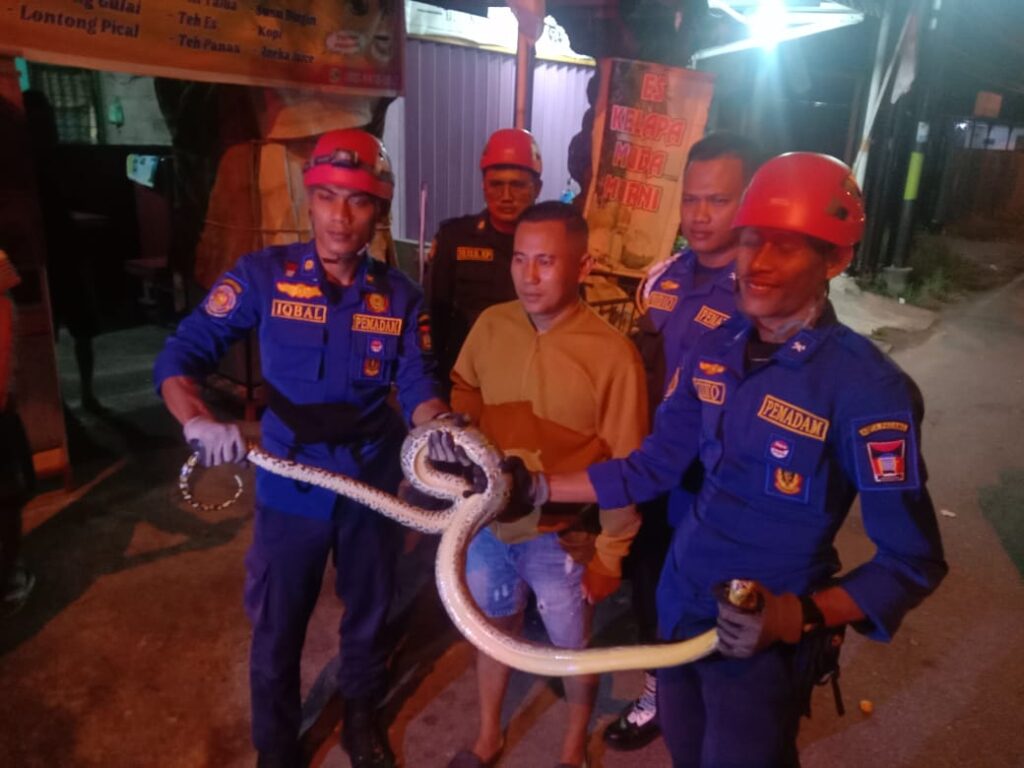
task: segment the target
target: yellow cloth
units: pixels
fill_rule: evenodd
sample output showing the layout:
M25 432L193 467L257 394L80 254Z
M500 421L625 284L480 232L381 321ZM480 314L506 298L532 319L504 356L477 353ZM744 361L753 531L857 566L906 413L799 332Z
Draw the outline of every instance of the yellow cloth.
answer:
M507 454L520 456L530 469L551 472L577 471L604 460L625 456L638 447L645 434L648 417L644 368L635 347L582 302L546 332L537 332L518 300L492 306L481 314L467 338L453 370L451 403L454 411L467 413L486 435ZM558 530L563 546L575 559L608 576L620 576L621 563L641 522L634 507L600 511L596 521L577 505L551 504L511 523L494 523L491 530L506 544L527 540L547 531Z

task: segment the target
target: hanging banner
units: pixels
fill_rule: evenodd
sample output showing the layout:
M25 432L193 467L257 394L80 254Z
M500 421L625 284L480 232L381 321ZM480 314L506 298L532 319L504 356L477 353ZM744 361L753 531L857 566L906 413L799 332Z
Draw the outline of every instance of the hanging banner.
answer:
M402 53L404 46L404 12L400 0L99 0L14 0L0 8L0 52L48 63L204 81L286 87L308 87L339 92L396 95L401 91Z
M600 269L624 275L641 275L650 265L668 256L676 239L685 162L691 145L703 136L713 92L713 77L707 73L643 62L609 59L600 62L600 87L593 133L593 180L590 185L584 213L590 228L589 250Z

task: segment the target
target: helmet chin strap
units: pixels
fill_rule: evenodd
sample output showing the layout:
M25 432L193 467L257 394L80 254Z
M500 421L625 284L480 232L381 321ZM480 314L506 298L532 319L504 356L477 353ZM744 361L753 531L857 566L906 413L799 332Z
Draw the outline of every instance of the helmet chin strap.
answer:
M803 329L813 327L824 311L827 300L827 289L814 301L809 304L806 309L795 315L776 323L759 321L756 323L759 335L762 341L770 343L783 343Z

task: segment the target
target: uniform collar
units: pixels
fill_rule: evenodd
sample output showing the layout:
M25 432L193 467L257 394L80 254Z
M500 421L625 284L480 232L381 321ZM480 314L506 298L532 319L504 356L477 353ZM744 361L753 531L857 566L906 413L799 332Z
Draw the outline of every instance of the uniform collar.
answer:
M838 326L838 320L831 302L827 301L824 311L814 327L803 329L782 344L772 357L774 361L791 368L799 368L812 358L816 352L826 341ZM729 334L725 347L724 361L737 373L744 371L744 357L747 341L755 330L753 323L738 311L734 316L722 324L721 328Z
M369 253L367 246L361 250L353 282L360 294L374 292L384 292L388 289L387 272L387 265L375 259ZM341 290L341 286L328 280L326 272L316 252L315 243L311 241L307 246L298 252L299 259L295 277L309 282L319 283L323 286Z
M674 263L666 269L657 282L667 278L679 277L687 295L702 295L710 293L717 288L731 292L735 291L736 278L734 262L728 269L723 268L719 274L713 279L698 288L693 285L698 263L696 254L689 248L687 248L672 257Z

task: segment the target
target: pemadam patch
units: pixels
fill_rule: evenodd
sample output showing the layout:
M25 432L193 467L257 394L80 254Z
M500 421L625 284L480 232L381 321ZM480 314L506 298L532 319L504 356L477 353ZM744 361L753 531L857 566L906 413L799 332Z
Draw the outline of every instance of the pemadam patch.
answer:
M766 468L765 492L769 495L784 499L806 503L809 498L810 481L808 477L802 474L782 467L769 464Z
M702 306L693 319L693 321L710 329L715 329L731 317L729 314L721 312L705 305Z
M852 438L854 442L854 453L857 470L857 485L861 491L884 490L902 490L917 489L920 485L916 436L909 413L903 413L853 421Z
M204 304L204 309L209 316L217 318L225 318L232 314L238 305L239 299L244 289L241 283L232 277L225 277L218 282L209 293Z

